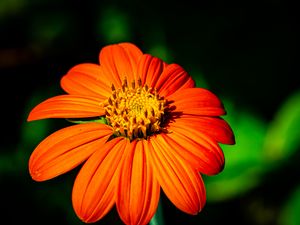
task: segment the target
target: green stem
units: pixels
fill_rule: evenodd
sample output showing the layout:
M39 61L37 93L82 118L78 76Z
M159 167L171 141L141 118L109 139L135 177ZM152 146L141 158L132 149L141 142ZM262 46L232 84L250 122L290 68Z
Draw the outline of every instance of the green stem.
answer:
M160 199L157 210L155 214L151 220L149 224L150 225L164 225L163 211L161 201Z

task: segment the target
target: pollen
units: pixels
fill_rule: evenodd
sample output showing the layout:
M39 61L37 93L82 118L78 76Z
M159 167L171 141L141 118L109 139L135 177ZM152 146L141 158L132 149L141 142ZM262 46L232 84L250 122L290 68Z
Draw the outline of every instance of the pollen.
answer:
M127 137L131 140L145 138L161 131L161 125L165 111L166 105L166 101L158 95L157 91L146 85L142 86L142 82L139 78L136 84L135 80L129 86L126 77L122 83L122 88L116 89L114 85L111 86L112 93L110 97L104 102L104 106L107 122L113 129L114 135Z

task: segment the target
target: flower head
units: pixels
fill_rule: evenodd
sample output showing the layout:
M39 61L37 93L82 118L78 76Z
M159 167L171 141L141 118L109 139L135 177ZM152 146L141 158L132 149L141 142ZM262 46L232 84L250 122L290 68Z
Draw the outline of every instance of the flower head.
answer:
M61 80L61 86L67 94L49 98L33 108L28 117L28 121L50 118L85 119L86 123L73 125L55 132L42 141L33 152L29 160L29 170L33 180L42 181L56 177L82 164L73 186L72 201L75 212L83 222L97 222L115 206L124 224L147 224L156 212L161 189L177 208L189 214L197 214L204 207L206 200L205 188L201 174L212 175L221 172L224 166L224 154L218 143L235 144L234 135L228 123L220 117L225 114L225 110L219 98L207 89L196 88L193 80L182 67L176 64L167 64L160 59L147 54L143 54L139 48L129 42L105 46L99 53L100 64L85 63L72 67Z

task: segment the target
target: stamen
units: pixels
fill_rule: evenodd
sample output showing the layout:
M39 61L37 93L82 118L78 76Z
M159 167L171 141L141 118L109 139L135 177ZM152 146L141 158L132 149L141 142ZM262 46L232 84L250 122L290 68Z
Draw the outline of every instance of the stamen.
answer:
M142 82L140 78L137 81L137 88L134 81L131 82L131 86L128 86L127 77L123 81L122 88L116 89L114 85L111 86L112 94L103 104L108 123L113 129L115 136L123 136L129 138L130 140L143 138L145 139L149 136L158 132L162 129L161 124L163 120L164 112L166 105L165 100L161 99L156 90L152 91L152 88L147 85L142 86Z
M109 116L111 116L111 115L105 108L105 114Z
M138 86L141 87L142 86L142 82L140 77L138 80Z
M113 103L110 97L109 96L108 101L109 105L113 105Z
M151 116L154 117L155 115L154 109L152 107L151 109Z
M114 84L112 84L111 87L112 91L115 91L116 90Z
M125 76L123 84L125 87L128 87L127 78Z

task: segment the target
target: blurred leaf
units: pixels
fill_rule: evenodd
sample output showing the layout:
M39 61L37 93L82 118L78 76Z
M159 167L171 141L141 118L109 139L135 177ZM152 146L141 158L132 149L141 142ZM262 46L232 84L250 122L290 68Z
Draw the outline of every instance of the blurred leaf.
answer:
M173 58L171 56L169 48L168 50L167 47L163 44L156 44L158 43L154 44L149 50L148 53L165 61L166 62L172 63Z
M38 13L33 15L32 19L31 28L29 31L29 33L34 41L47 46L51 44L55 40L59 37L61 37L64 35L68 36L68 28L70 24L70 20L69 20L67 15L66 14L58 13L59 12L53 13L48 13L42 12L44 13Z
M195 66L191 66L192 69L193 70L188 73L193 77L193 78L196 84L196 87L206 88L209 89L209 86L202 72L199 71L192 68L195 68Z
M24 115L21 127L20 134L21 132L20 139L16 148L15 155L13 156L18 164L20 170L24 170L27 166L30 155L38 143L50 134L54 122L49 119L33 121L28 122L27 117L32 108L44 100L48 97L49 93L55 93L55 90L52 88L45 88L42 90L40 90L33 93L32 96L28 101L27 106L24 110L23 116ZM26 171L27 173L27 168Z
M292 194L288 199L283 207L283 209L279 217L279 224L284 225L299 225L300 223L300 213L299 215L300 209L300 185Z
M102 14L100 15L102 15L98 20L97 26L98 36L103 37L106 43L112 43L124 41L129 41L131 38L130 26L128 15L124 12L116 8L112 7L108 8L105 8Z
M48 135L50 130L51 124L50 120L39 120L37 121L24 122L22 126L22 130L21 143L22 143L26 146L35 144L40 140Z
M1 19L12 14L15 14L22 10L28 3L28 1L22 0L1 0L0 3L0 19Z
M28 103L28 108L24 109L24 114L23 121L20 132L21 133L20 138L15 144L14 149L10 150L11 154L0 154L0 174L15 173L19 174L27 171L27 166L29 157L34 148L38 143L41 140L48 135L50 126L50 120L43 120L28 122L26 121L27 115L26 115L33 107L37 103L42 101L45 97L42 93L38 92L34 94Z
M36 188L35 192L36 200L41 203L43 208L47 208L50 211L56 211L56 212L60 211L64 213L68 220L72 224L82 224L82 222L76 215L72 206L72 200L71 196L72 188L74 180L76 174L72 171L67 173L43 183L39 182L40 183L35 183L34 188Z
M43 101L48 97L49 93L54 92L53 88L48 88L48 90L46 89L40 90L33 93L31 98L28 101L27 106L24 110L23 125L22 123L21 130L21 138L20 142L24 146L30 146L34 145L40 140L47 136L49 134L51 126L51 120L49 119L44 119L33 121L28 122L27 119L27 115L28 117L30 111L38 104Z
M1 154L0 157L0 175L8 174L10 173L14 173L18 171L19 167L14 156L16 155L12 153L10 154Z
M168 47L168 43L166 39L166 36L165 31L162 26L156 25L160 23L159 18L153 18L152 21L153 23L148 25L147 28L144 39L145 46L150 46L150 48L144 49L144 51L154 56L159 58L168 63L177 63L175 62L174 61L174 52Z
M274 161L283 160L288 158L295 153L295 151L299 149L300 143L300 90L289 97L282 105L275 115L275 116L268 129L265 142L265 155L267 160Z
M221 145L225 155L225 168L220 174L213 176L206 176L204 177L207 188L207 197L208 201L221 201L227 199L236 197L248 191L254 187L259 183L262 173L268 168L264 161L262 148L266 130L266 124L258 117L249 112L235 111L228 101L225 105L228 113L224 118L231 126L234 132L236 140L236 145Z

